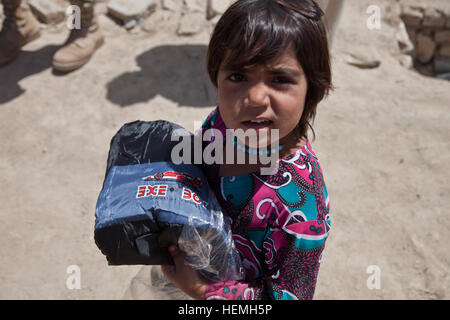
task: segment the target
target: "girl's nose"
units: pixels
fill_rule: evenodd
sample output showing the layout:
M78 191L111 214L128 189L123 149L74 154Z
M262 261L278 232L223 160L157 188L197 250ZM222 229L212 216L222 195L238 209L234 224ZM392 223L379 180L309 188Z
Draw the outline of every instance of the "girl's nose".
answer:
M263 106L268 106L269 102L268 88L266 86L263 82L259 82L259 83L253 85L248 89L247 96L245 99L245 105L250 106L258 107Z

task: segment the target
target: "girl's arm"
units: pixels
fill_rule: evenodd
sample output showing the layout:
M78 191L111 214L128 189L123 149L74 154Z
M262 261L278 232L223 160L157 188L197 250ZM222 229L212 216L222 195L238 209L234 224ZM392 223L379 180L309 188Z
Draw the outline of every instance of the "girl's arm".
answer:
M181 290L196 300L213 299L245 300L262 299L264 283L261 279L252 283L248 283L240 281L211 282L202 277L198 272L191 267L185 264L183 254L181 250L175 246L170 246L169 251L174 261L174 266L162 265L162 271L166 277Z
M172 281L176 286L195 299L245 300L258 300L263 299L286 300L299 299L304 300L313 298L322 254L328 234L325 225L328 221L320 220L300 222L289 225L289 230L293 230L297 234L307 234L314 230L319 236L316 241L299 238L280 229L276 230L264 240L264 251L265 263L262 277L250 282L233 280L222 282L210 282L202 277L199 273L189 266L185 265L181 251L175 247L170 249L176 266L163 266L163 271L168 279Z
M169 265L165 265L161 266L162 271L168 280L169 280L174 284L180 289L193 298L197 300L201 300L205 299L205 295L207 280L202 277L196 270L189 266L184 263L184 254L179 248L174 245L169 247L169 252L173 258L174 264L173 266Z
M307 234L313 228L318 234L323 236L321 240L314 241L303 239L287 233L279 228L264 240L263 249L265 260L264 268L262 277L252 282L238 281L229 281L218 283L207 283L205 293L206 299L252 300L259 299L288 300L296 299L303 300L309 300L313 298L322 254L328 233L324 230L326 221L321 220L294 223L288 226L301 234Z

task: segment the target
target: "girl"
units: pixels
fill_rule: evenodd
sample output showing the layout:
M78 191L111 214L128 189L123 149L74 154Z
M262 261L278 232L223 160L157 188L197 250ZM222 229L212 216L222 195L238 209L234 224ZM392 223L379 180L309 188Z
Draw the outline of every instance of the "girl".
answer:
M300 0L238 0L226 11L215 28L208 48L207 67L211 80L218 90L218 106L207 118L202 127L202 131L213 128L226 135L226 129L263 132L270 136L272 130L278 130L280 148L276 150L278 169L271 175L262 175L259 170L264 166L260 161L254 164L213 164L205 167L209 182L224 210L232 219L233 238L242 258L245 269L245 279L241 281L207 282L194 270L184 264L182 252L174 246L169 249L175 261L175 266L163 266L163 271L167 278L179 288L195 299L312 299L316 284L320 261L330 227L328 194L325 186L321 167L307 137L307 131L315 117L317 105L332 89L329 53L326 30L321 19L323 13L314 1ZM242 139L235 139L235 152L250 152L255 148Z

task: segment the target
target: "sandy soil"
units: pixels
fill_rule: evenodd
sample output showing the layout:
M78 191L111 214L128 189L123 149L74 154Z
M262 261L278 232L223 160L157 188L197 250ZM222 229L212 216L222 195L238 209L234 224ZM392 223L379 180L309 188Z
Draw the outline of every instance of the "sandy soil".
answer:
M149 18L147 29L129 33L105 16L99 17L107 42L84 68L66 75L55 74L51 68L51 56L64 41L67 33L63 25L45 28L40 39L28 45L14 63L0 69L0 186L0 232L1 238L0 299L122 299L136 274L141 270L140 266L109 266L93 240L95 204L102 185L110 139L123 124L130 121L167 119L193 130L195 121L202 121L215 106L215 93L203 69L210 28L192 37L175 36L177 14L166 16L159 14ZM315 124L316 140L311 143L321 162L329 191L332 211L332 231L325 250L314 299L450 299L449 213L450 209L450 124L448 112L450 97L450 82L422 76L401 66L395 36L397 22L392 1L378 1L383 13L382 30L368 30L366 9L373 1L350 0L338 30L333 56L335 90L319 107ZM380 67L369 70L359 69L344 63L346 52L356 52L381 60ZM67 267L78 265L81 273L81 289L67 289L66 282L69 276ZM381 280L379 289L369 289L367 267L379 266Z

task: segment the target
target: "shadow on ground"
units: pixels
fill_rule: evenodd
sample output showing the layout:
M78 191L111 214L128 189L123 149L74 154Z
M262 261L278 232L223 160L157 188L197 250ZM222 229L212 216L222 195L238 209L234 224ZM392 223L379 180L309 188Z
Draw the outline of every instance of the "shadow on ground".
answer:
M141 70L133 72L127 72L110 81L107 85L107 99L113 103L122 107L130 106L134 104L148 101L158 94L179 104L185 106L190 106L203 107L212 106L217 103L216 90L210 81L206 71L205 62L207 47L203 45L167 45L156 47L143 53L136 58L137 63Z
M0 104L6 103L16 98L26 91L20 87L19 82L26 77L39 73L51 67L54 53L61 47L57 45L48 45L36 51L22 51L16 59L7 65L0 67Z

